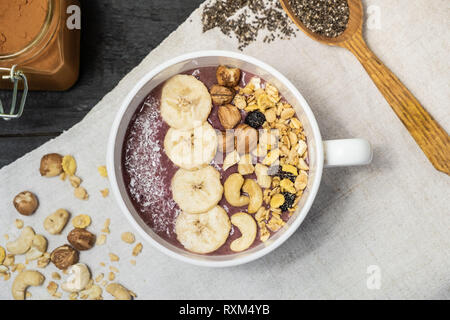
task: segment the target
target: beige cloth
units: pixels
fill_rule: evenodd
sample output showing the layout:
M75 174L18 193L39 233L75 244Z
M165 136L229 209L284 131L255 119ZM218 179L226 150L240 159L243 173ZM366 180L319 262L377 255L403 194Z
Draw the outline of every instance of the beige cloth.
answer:
M120 241L121 232L133 230L119 210L112 196L103 200L98 190L108 187L107 179L100 177L96 168L105 163L106 144L111 124L123 98L143 75L167 59L188 52L204 49L236 50L236 43L216 30L203 34L200 21L200 11L197 10L135 69L87 115L84 120L62 135L0 170L0 223L1 246L5 244L3 233L14 237L19 233L14 226L15 219L20 218L44 235L42 223L45 216L61 207L68 209L73 215L83 213L93 217L91 229L99 235L106 217L111 219L111 233L105 246L81 253L81 260L89 265L94 275L109 272L108 266L113 265L120 269L117 280L137 293L140 299L270 299L315 298L324 299L347 298L423 298L450 299L450 212L449 207L450 177L436 171L427 160L354 57L344 49L327 47L311 40L299 32L294 40L263 44L260 40L243 51L272 65L292 80L309 102L317 118L324 138L362 137L372 142L375 152L373 164L365 167L326 169L316 201L302 226L284 245L261 259L246 265L223 269L209 269L188 265L169 258L146 243L135 267L130 264L132 247ZM365 30L365 36L370 47L399 77L446 130L450 131L449 92L449 6L446 0L418 0L414 1L366 0L364 5L377 5L381 13L381 29ZM49 152L74 155L78 162L78 173L90 195L89 201L76 200L69 182L39 177L38 170L40 157ZM38 194L40 201L39 211L31 217L19 217L11 203L14 195L25 188ZM368 289L368 267L373 265L381 272L381 287L377 290ZM12 281L0 281L0 298L9 299ZM50 250L65 243L66 228L62 236L49 236ZM33 299L50 297L44 288L32 288ZM120 262L109 263L108 252L120 255ZM55 268L50 265L44 272L48 283ZM107 263L107 267L99 266L102 261ZM111 297L104 291L104 298Z

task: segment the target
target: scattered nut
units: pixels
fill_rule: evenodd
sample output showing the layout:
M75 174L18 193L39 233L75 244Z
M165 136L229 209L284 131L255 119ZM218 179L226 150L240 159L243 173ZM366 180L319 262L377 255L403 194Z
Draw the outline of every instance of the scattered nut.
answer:
M232 105L228 104L227 105L219 107L218 112L218 114L219 120L222 125L224 129L233 129L241 120L241 114L238 108Z
M129 232L124 232L123 234L122 232L121 238L125 243L132 244L135 242L135 237L133 233Z
M68 234L67 238L70 244L76 249L82 251L91 249L94 245L96 241L96 236L90 232L85 229L81 228L75 228Z
M53 272L52 275L52 279L56 280L60 280L61 279L61 275L57 272Z
M238 152L234 150L234 151L228 154L227 155L224 160L222 168L224 172L225 171L227 170L231 167L238 163L240 159L239 153Z
M234 87L238 85L240 80L241 73L240 69L236 68L231 68L224 66L219 66L217 69L216 74L217 80L219 84L220 85L228 87Z
M120 260L120 259L117 255L113 253L109 253L109 255L111 262L116 262Z
M53 281L50 281L47 287L47 289L48 293L52 296L56 294L58 288L58 284Z
M7 254L3 262L3 265L9 267L13 266L15 262L15 256L12 254Z
M241 124L236 127L235 133L236 137L236 150L241 154L245 154L249 153L257 147L258 143L258 131L255 129L245 124Z
M130 262L134 267L136 264L136 260L130 260Z
M251 179L246 179L242 187L243 191L248 194L249 198L248 213L256 213L258 210L262 205L263 200L263 196L261 188L256 182L255 180Z
M48 154L43 156L41 160L40 167L40 172L41 176L49 177L53 177L58 176L63 172L62 163L63 158L61 155L54 153L50 154Z
M134 248L132 252L133 257L134 256L138 256L142 251L143 247L142 243L138 243Z
M297 176L297 177L295 181L295 189L299 191L302 190L304 190L306 188L308 180L308 176L306 173L302 172Z
M15 221L15 225L18 229L22 229L24 225L24 224L23 220L17 219Z
M79 215L78 215L72 219L72 225L76 228L82 228L82 229L86 228L91 224L91 220L90 216L83 214Z
M75 187L74 193L75 197L81 200L86 200L90 197L89 196L87 192L86 189L80 186L76 188Z
M106 291L112 295L116 300L132 300L132 296L130 293L130 291L121 285L117 283L111 283L106 287Z
M36 196L32 193L28 191L24 191L16 195L13 201L14 206L19 213L26 216L30 216L31 215L37 210L38 206L38 201Z
M241 212L234 214L231 218L231 223L237 227L242 235L241 237L233 241L230 245L230 249L235 252L240 252L245 250L249 248L254 241L256 237L257 231L257 226L255 220L248 214Z
M243 176L252 174L254 171L253 160L251 155L250 154L246 154L241 157L240 158L238 166L238 172Z
M219 106L222 105L227 104L232 102L234 96L234 92L233 89L218 85L213 85L210 90L211 97L214 104Z
M26 295L26 291L29 286L41 286L44 282L45 278L40 272L31 270L25 270L17 275L13 283L12 288L12 295L15 300L24 300Z
M70 292L79 292L86 288L91 278L91 274L88 268L85 264L79 263L69 267L69 276L66 282L63 283L61 287L63 291Z
M51 260L55 265L58 269L62 270L66 269L72 265L76 264L79 260L79 256L78 252L74 248L69 245L64 245L55 249L51 254Z
M73 175L69 177L69 180L72 186L72 187L77 188L79 187L81 183L81 179L78 177L74 175Z
M69 295L69 300L77 300L78 296L78 293L74 292Z
M115 280L115 274L112 272L110 272L108 276L108 280L111 281Z
M108 218L105 220L104 227L101 231L105 233L108 233L109 235L110 231L109 227L110 225L110 219Z
M108 177L107 169L106 166L100 166L97 168L100 175L100 176L104 177Z
M40 257L37 261L37 265L39 268L43 268L47 267L50 262L50 254L47 252L45 252L42 257Z
M79 293L80 298L82 299L97 300L101 300L103 299L102 296L103 291L101 287L97 285L91 284L93 285L88 285L88 287L84 290Z
M74 175L75 173L77 168L77 164L75 160L72 156L68 155L67 155L63 157L62 162L62 166L63 170L69 177Z
M44 227L46 231L53 235L60 234L66 225L68 221L70 215L66 210L62 209L58 209L56 212L48 216L44 221Z
M47 249L48 244L47 240L44 236L40 235L35 235L33 239L33 241L31 247L26 254L26 261L31 261L36 260L43 256Z
M106 235L104 234L102 234L97 238L96 245L102 245L106 243Z
M109 193L109 189L108 188L104 188L106 189L100 190L100 191L102 195L103 199L104 198L108 197Z
M96 282L98 283L103 280L104 276L103 272L102 274L101 272L95 279Z
M30 248L33 242L33 241L35 234L34 230L30 227L25 227L17 240L9 242L6 245L7 251L14 255L18 255L25 254Z
M261 187L265 189L270 188L272 179L271 178L268 174L268 170L269 168L259 163L255 165L255 173L257 177L257 182Z
M119 273L119 271L116 267L112 266L111 265L109 269L111 269L109 270L115 273Z
M225 198L230 205L237 207L241 207L249 204L250 199L246 196L241 195L241 189L244 183L244 178L239 173L235 173L230 175L227 179L224 184L224 194Z

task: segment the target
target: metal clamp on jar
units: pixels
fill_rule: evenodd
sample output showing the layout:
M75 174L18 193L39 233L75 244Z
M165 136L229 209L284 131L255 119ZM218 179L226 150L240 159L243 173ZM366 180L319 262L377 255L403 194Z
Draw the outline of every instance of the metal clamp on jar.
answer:
M18 118L22 115L29 90L50 91L61 91L68 90L77 81L79 72L80 40L80 34L79 23L74 25L71 21L80 19L80 5L78 0L37 0L24 2L13 0L11 1L0 1L0 12L2 12L2 19L0 19L0 89L12 90L12 98L10 110L5 110L5 104L0 103L0 118L7 120ZM18 104L19 89L23 89L22 96Z
M4 80L10 80L13 84L13 92L10 110L8 114L6 112L0 99L0 118L3 118L5 120L9 120L21 117L23 112L28 92L28 83L26 77L21 70L16 70L17 66L18 65L14 65L11 69L0 67L0 72L6 71L10 73L7 75L3 75L2 78ZM21 99L19 104L19 108L17 110L18 90L20 81L23 81L23 91Z

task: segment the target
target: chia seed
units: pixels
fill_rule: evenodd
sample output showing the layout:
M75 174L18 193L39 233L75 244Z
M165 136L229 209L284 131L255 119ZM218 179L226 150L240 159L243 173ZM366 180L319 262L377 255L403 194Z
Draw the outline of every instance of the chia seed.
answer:
M305 26L305 27L313 32L326 37L333 38L342 34L345 30L347 26L349 18L349 8L347 0L288 0L289 3L294 13Z
M265 29L266 34L262 41L268 43L272 42L276 39L289 39L296 36L294 26L282 8L278 0L215 0L205 6L202 14L203 32L216 28L219 28L221 32L231 38L236 37L239 43L239 49L241 50L257 39L260 31Z

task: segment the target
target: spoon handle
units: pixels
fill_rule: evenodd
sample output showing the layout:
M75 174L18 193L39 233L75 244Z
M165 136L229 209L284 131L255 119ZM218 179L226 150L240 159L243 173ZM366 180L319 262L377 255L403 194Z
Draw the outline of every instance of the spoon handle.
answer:
M405 126L434 167L438 170L450 175L450 137L446 132L423 107L413 95L402 83L376 56L368 47L360 34L358 34L346 42L342 45L349 50L356 56L396 114Z

